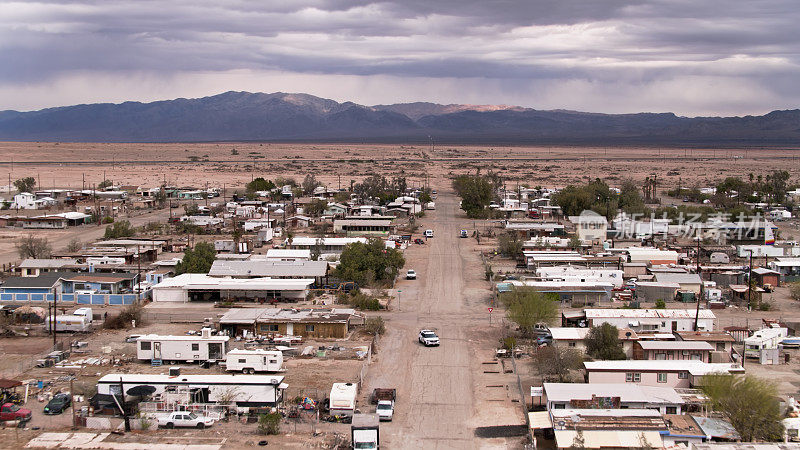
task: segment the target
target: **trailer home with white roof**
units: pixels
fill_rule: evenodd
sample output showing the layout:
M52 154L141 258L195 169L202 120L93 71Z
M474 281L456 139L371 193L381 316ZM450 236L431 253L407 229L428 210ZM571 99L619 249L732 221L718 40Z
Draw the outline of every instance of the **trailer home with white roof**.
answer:
M126 394L130 389L139 386L151 386L155 388L154 396L168 392L175 392L186 390L195 403L215 403L223 401L230 401L235 402L237 406L275 406L282 401L284 390L289 386L283 383L284 377L275 375L179 375L175 376L160 374L108 374L99 379L97 383L97 393L105 395L119 395L123 390Z
M209 328L203 328L200 336L166 335L158 335L152 334L139 337L136 342L137 348L137 356L138 360L181 362L189 362L218 361L224 359L227 351L229 336L211 336Z
M588 326L592 327L608 323L619 328L630 328L640 334L649 332L658 333L670 333L678 331L694 331L694 324L696 315L698 331L713 331L716 317L711 310L700 309L698 313L695 309L585 309L584 312Z

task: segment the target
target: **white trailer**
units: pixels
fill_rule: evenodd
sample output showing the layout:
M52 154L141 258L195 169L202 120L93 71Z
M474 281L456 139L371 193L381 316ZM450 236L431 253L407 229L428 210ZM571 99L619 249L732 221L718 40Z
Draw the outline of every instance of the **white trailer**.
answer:
M240 371L245 373L264 372L283 372L283 355L281 351L269 351L261 349L247 350L235 349L228 352L226 356L225 365L227 371Z
M170 361L170 363L185 362L219 361L224 359L227 349L229 336L212 336L209 328L203 328L200 336L142 335L136 340L137 350L137 359L144 360Z
M744 339L745 351L745 357L759 358L763 350L777 349L780 342L781 341L788 336L788 328L776 327L774 328L765 328L757 331L750 337Z
M137 386L151 386L155 388L154 397L158 397L166 392L176 392L185 391L189 393L193 403L234 403L238 406L275 406L282 400L283 392L288 386L283 383L284 377L273 375L183 375L174 376L159 374L108 374L99 379L97 385L98 394L119 396L122 391L130 400L139 399L126 394L130 389Z
M329 398L329 408L331 416L339 416L352 417L355 411L358 383L333 383Z
M56 315L55 320L56 332L86 332L91 331L92 318L90 313L88 316L71 314L72 315ZM52 316L48 316L45 321L44 326L44 331L50 331L52 327Z

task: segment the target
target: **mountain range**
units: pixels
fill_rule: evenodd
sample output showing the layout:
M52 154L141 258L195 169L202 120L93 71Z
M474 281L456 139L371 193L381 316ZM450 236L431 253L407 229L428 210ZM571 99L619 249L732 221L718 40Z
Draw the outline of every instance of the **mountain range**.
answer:
M88 104L51 108L28 112L0 111L0 141L140 142L267 141L427 142L433 140L438 143L462 143L696 145L800 145L800 110L773 111L762 116L727 117L681 117L671 113L606 114L558 110L540 110L504 105L444 105L424 102L387 105L365 106L349 102L342 103L306 94L231 92L195 99L178 99L146 103L136 102Z

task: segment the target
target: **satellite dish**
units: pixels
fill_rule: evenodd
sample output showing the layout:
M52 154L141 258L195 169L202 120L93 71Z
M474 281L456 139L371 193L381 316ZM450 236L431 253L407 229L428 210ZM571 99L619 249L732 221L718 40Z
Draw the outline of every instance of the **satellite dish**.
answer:
M631 337L632 333L629 331L625 333L626 338L627 337Z

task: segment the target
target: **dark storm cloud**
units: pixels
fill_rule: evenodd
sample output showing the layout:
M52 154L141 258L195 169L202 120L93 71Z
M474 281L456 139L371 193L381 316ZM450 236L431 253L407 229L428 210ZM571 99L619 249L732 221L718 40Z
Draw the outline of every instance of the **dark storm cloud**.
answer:
M534 83L581 84L590 92L607 88L610 92L626 82L644 98L666 85L676 90L684 77L701 77L708 84L750 86L786 98L800 100L800 90L787 81L798 75L800 27L795 26L800 16L793 0L718 1L553 0L549 1L398 0L371 2L343 0L253 1L172 1L100 0L96 1L0 2L0 86L10 89L16 85L47 82L79 72L83 75L149 73L167 78L186 73L222 73L239 70L367 77L402 76L430 79L481 79L490 84L502 83L504 92L517 89L520 104L533 105L537 98L530 91L541 89ZM408 92L394 92L397 102L413 97L414 83L409 83ZM633 109L638 107L633 98L625 100Z

